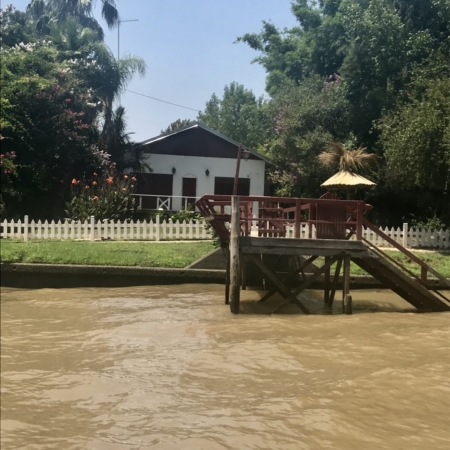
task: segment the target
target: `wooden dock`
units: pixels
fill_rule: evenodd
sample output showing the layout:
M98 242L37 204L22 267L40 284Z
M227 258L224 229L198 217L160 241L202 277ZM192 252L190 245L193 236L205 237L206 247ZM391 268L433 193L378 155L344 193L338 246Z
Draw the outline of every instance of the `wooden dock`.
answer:
M259 302L264 302L278 292L285 300L272 313L277 313L290 303L296 304L305 314L311 313L299 299L298 295L323 276L324 283L324 305L331 308L338 289L342 290L342 311L347 314L352 314L352 298L350 290L350 262L352 261L418 309L429 311L450 311L450 300L435 288L428 276L430 274L449 287L450 282L420 259L387 236L367 220L367 215L374 208L360 201L339 200L331 193L320 199L282 198L274 197L203 196L196 204L202 214L210 223L218 235L228 255L225 303L230 305L231 312L240 313L240 289L246 289L249 264L257 269L271 287ZM363 240L363 227L371 229L421 267L421 276L417 277L405 267L388 256L381 250ZM276 269L279 258L289 258L292 269L287 273L280 274ZM295 238L286 238L286 228L294 226ZM251 236L250 230L256 222L258 236ZM301 234L301 225L307 223L309 232ZM273 266L266 263L268 258L278 258ZM315 238L311 232L313 224L316 229ZM357 240L349 240L354 235ZM310 273L306 275L307 268Z

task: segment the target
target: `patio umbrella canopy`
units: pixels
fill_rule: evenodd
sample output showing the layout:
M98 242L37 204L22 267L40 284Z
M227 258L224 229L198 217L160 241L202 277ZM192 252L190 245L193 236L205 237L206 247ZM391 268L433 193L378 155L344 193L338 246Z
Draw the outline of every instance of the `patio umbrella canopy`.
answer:
M337 190L340 189L347 191L347 198L349 198L350 190L361 188L373 187L377 184L359 175L352 173L348 171L340 171L334 175L323 183L322 182L321 187Z
M359 175L346 171L340 171L334 175L323 183L321 187L331 188L337 189L356 188L373 187L377 184Z

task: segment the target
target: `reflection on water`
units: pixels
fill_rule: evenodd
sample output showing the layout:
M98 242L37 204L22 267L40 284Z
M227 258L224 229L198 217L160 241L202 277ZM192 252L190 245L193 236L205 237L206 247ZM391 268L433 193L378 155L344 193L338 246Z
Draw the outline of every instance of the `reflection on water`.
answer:
M449 414L450 370L450 313L416 314L402 301L387 292L353 291L355 315L302 315L294 308L279 316L264 315L274 304L255 306L256 292L245 291L242 308L247 314L233 316L223 304L223 286L186 285L111 289L22 290L2 289L2 382L1 386L2 404L1 438L2 450L13 449L206 449L446 449L450 448ZM310 292L303 297L309 306L321 311L320 293Z

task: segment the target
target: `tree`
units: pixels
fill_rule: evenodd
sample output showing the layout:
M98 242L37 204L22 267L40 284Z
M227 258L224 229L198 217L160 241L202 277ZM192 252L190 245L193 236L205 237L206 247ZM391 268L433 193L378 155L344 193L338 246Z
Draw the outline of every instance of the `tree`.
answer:
M93 15L93 8L96 0L31 0L27 8L27 13L39 32L46 33L49 24L64 22L71 17L76 18L83 27L88 28L95 31L99 40L103 40L104 34L103 30ZM102 9L101 13L107 24L110 29L115 27L119 21L119 14L114 0L101 0L102 4Z
M198 115L198 120L206 125L243 144L252 148L256 148L263 143L268 132L266 111L264 99L261 97L257 99L253 93L237 83L233 82L224 87L224 93L222 99L218 98L216 94L212 95L210 100L206 104L205 110Z
M326 149L330 141L339 140L345 142L355 138L348 132L348 123L350 116L348 102L345 97L346 89L338 76L326 81L317 76L305 80L301 85L297 86L292 82L286 82L270 105L272 113L275 137L266 144L267 153L278 166L277 175L274 180L280 183L279 192L285 195L293 195L311 197L320 194L320 183L325 180L327 172L317 159L318 155Z
M118 96L123 92L135 73L139 73L142 77L146 71L146 65L143 59L135 56L123 55L119 61L116 60L110 51L101 54L97 62L100 69L99 79L92 80L92 87L102 100L103 108L103 127L101 137L101 145L107 150L114 145L114 136L113 109L114 103Z
M112 115L110 132L108 144L108 153L111 157L111 161L115 163L116 167L120 172L126 169L130 169L134 172L152 171L150 167L145 161L143 150L143 147L138 143L132 142L131 137L133 133L127 132L127 125L125 113L125 109L123 106L119 106L114 110Z
M0 123L3 151L16 154L17 174L13 181L15 191L19 192L19 198L31 214L34 209L45 210L45 205L55 203L55 199L60 197L59 193L69 177L80 174L90 167L98 167L98 157L103 156L93 148L98 137L96 126L98 107L96 98L71 70L67 62L58 62L58 51L45 40L18 44L10 49L3 48L1 62L1 100L2 114ZM11 211L17 210L18 204L5 198L5 202Z
M196 122L190 119L177 119L177 120L173 122L165 129L161 130L161 134L167 134L172 132L178 129L186 127L195 124Z
M450 6L448 0L323 0L316 2L293 0L292 11L298 21L298 26L283 31L270 23L264 21L261 33L249 33L237 39L259 52L256 60L267 72L266 89L272 97L269 108L274 119L276 134L265 146L280 168L278 177L291 193L317 193L315 181L324 169L318 166L317 156L326 148L327 142L336 140L352 147L356 144L370 148L382 158L377 174L378 184L371 198L378 210L394 204L389 213L397 218L396 214L407 196L406 188L416 205L418 187L427 185L426 176L433 185L445 190L447 168L442 143L448 138L442 127L444 114L441 100L431 112L431 98L439 93L431 88L443 89L440 82L449 77L450 57ZM410 163L413 174L400 192L394 180L400 181ZM318 79L326 82L323 93L309 87ZM292 173L290 164L300 164L300 170ZM430 196L440 201L437 187ZM426 159L425 170L420 170L420 159ZM421 156L415 155L411 147L413 142ZM329 91L329 86L337 83L341 87ZM441 64L429 63L438 56ZM388 165L383 164L384 151ZM429 118L428 124L421 123Z
M379 128L381 132L380 140L384 148L391 184L405 188L418 189L433 193L434 204L431 213L445 215L450 223L450 82L447 78L439 80L431 80L424 94L418 97L411 96L410 101L387 114L379 124Z
M123 119L123 109L113 110L113 103L135 72L144 73L145 65L142 59L135 57L125 57L118 63L107 46L97 38L96 32L82 25L83 20L72 11L67 14L62 21L47 21L42 29L36 30L36 21L30 12L26 15L9 7L1 11L2 26L1 97L2 114L0 120L3 155L14 155L14 167L2 176L3 199L8 214L13 215L20 212L46 218L60 214L72 178L80 178L85 174L111 164L110 150L122 168L128 163L134 167L141 166L142 152L137 144L130 142ZM49 8L57 3L32 1L36 14L39 7Z

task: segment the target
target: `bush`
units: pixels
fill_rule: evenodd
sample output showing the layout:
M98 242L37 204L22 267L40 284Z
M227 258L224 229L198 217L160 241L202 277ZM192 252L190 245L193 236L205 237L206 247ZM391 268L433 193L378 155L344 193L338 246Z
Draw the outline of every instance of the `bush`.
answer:
M192 220L195 224L198 221L203 221L203 218L200 213L194 211L192 207L188 205L188 207L189 208L180 210L170 216L170 219L174 222L178 221L181 223L184 221L188 222Z
M72 193L73 197L71 201L66 203L66 213L69 219L83 221L88 220L92 215L97 220L123 220L131 216L134 208L135 200L133 196L136 185L136 177L128 175L118 175L111 169L100 176L95 172L90 179L76 180L75 177L72 181Z
M423 229L440 230L445 230L448 228L446 224L440 218L435 215L433 217L422 220L413 219L411 222L411 226L415 228Z

